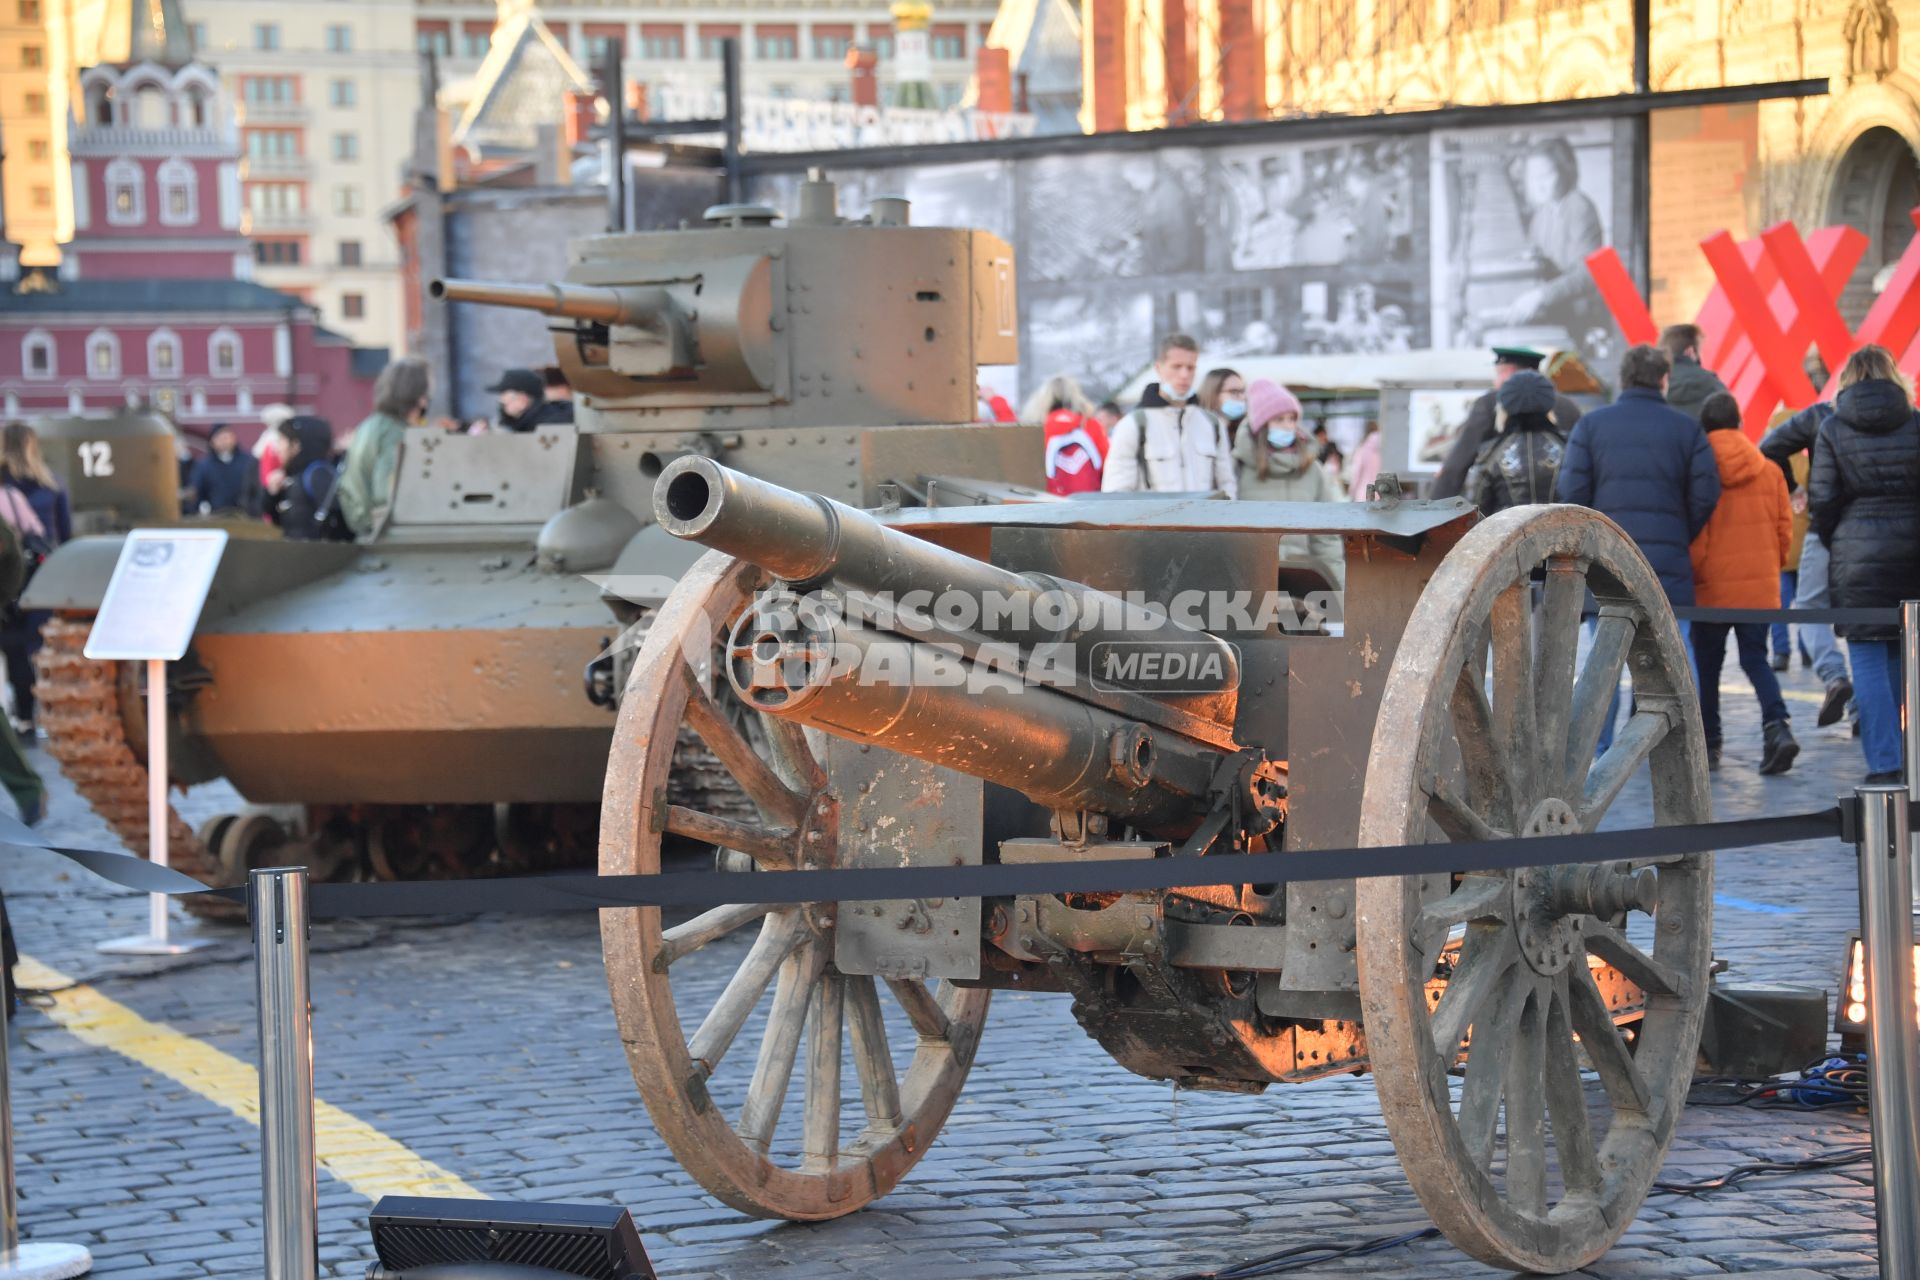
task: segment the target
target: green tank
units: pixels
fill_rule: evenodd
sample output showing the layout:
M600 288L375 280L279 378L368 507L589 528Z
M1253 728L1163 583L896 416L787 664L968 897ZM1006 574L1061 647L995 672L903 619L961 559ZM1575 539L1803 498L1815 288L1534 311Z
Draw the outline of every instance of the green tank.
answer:
M790 219L762 206L716 206L701 228L589 237L572 243L563 282L434 281L434 298L532 309L550 316L555 356L575 389L578 425L471 436L418 427L406 433L386 519L372 537L351 545L244 538L230 542L187 659L174 665L168 696L174 784L226 778L251 807L191 830L175 816L168 844L173 863L208 883L234 883L262 862L304 861L319 877L418 877L590 862L617 696L653 612L698 552L652 524L654 477L688 453L864 508L885 502L1044 498L1039 428L974 424L977 368L1017 360L1013 257L1005 242L978 230L910 226L905 201L876 201L877 214L855 222L838 217L833 184L810 178ZM49 749L130 849L146 849L144 715L135 672L79 652L120 550L119 536L88 536L61 547L34 577L25 604L55 612L39 671ZM48 442L79 502L94 439L108 441L118 482L144 493L121 436ZM701 788L700 746L689 741L678 787ZM119 526L148 519L129 496Z

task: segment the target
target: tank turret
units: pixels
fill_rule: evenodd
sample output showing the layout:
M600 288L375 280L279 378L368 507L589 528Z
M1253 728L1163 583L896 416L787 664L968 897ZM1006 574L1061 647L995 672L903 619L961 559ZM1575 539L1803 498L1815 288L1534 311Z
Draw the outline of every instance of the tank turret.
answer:
M592 236L572 243L565 281L535 284L437 280L429 292L441 300L516 307L552 316L556 357L582 401L581 426L589 432L833 427L964 423L974 418L977 368L1017 361L1017 325L1012 251L1001 238L979 230L911 226L904 199L878 198L869 217L854 221L838 215L833 184L813 174L802 186L795 216L784 221L765 205L722 205L708 211L704 228Z

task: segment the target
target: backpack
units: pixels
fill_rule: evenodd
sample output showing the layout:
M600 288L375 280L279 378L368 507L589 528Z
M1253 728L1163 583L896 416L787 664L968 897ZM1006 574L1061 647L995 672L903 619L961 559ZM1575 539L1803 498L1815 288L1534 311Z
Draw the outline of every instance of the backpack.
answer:
M16 535L24 566L24 574L21 586L23 591L37 570L55 548L44 524L34 510L26 494L11 483L0 484L0 518Z
M1487 516L1514 506L1552 502L1557 475L1564 459L1568 436L1549 417L1547 426L1536 431L1508 430L1505 410L1496 408L1495 433L1477 450L1463 492Z
M338 488L338 467L331 460L316 460L303 469L297 482L304 497L307 511L311 513L304 529L287 529L287 537L311 540L338 541L352 541L354 536L335 500Z

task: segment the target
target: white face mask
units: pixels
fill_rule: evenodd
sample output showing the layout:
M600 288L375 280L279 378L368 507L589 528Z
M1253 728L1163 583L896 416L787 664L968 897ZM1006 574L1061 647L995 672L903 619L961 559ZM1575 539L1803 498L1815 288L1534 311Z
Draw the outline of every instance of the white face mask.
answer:
M1276 427L1267 429L1267 440L1270 447L1277 449L1286 449L1291 448L1298 438L1297 434L1294 430Z

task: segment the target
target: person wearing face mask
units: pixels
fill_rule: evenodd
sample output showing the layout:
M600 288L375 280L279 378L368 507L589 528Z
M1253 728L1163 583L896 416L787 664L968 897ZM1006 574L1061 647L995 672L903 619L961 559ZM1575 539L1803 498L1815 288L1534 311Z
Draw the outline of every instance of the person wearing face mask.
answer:
M1104 492L1223 492L1230 498L1237 494L1237 482L1226 427L1215 415L1192 400L1198 361L1198 343L1185 334L1170 334L1160 340L1154 365L1158 380L1144 387L1138 406L1113 426L1101 487Z
M196 461L189 475L188 486L191 491L190 510L205 514L220 512L234 512L257 518L262 512L262 490L257 459L239 450L236 435L230 426L223 423L215 425L209 440L209 452Z
M1229 441L1235 440L1247 414L1245 379L1233 369L1221 367L1211 370L1202 378L1196 401L1226 423Z
M1340 501L1338 489L1316 458L1315 444L1301 426L1301 403L1288 389L1265 379L1256 379L1248 388L1247 430L1241 431L1233 447L1233 458L1240 468L1239 497L1250 500L1297 502ZM1344 555L1341 537L1331 534L1287 534L1280 541L1280 559L1313 563L1336 590L1344 589Z

